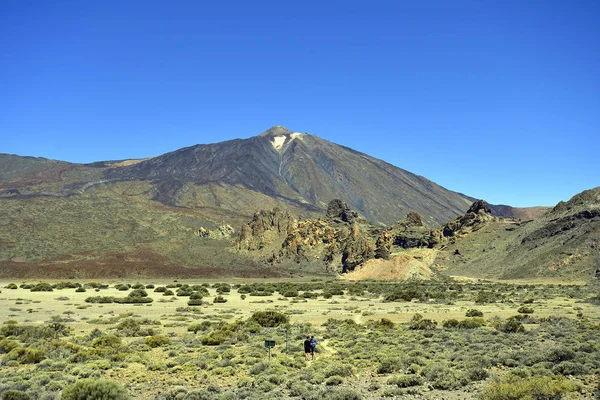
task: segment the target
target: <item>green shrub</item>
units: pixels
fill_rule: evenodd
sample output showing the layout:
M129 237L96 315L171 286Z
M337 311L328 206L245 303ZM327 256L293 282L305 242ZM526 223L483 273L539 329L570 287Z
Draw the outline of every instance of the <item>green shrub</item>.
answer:
M228 300L221 296L217 296L213 299L213 303L226 303L227 301Z
M167 291L167 288L163 286L159 286L155 288L154 291L155 292L159 293L163 293Z
M396 372L400 370L402 366L401 360L396 357L387 357L380 360L377 372L381 374L386 374Z
M47 283L40 283L35 285L30 288L30 291L35 292L49 292L53 291L53 289L51 285Z
M13 290L18 289L18 287L15 283L11 283L6 286L5 287L5 288Z
M414 330L431 330L436 329L437 322L436 324L436 322L429 319L424 319L422 315L417 313L413 317L410 322L409 329Z
M33 400L33 399L30 395L25 392L19 390L15 390L9 389L10 390L3 391L0 395L0 400Z
M72 385L65 387L63 391L62 390L61 400L129 400L130 397L125 389L117 382L105 380L96 380L91 379L80 381Z
M187 330L190 332L194 332L195 335L198 331L206 331L211 325L212 324L208 321L204 321L200 323L191 324L193 325L188 326Z
M474 318L461 321L454 319L447 320L443 323L443 327L447 329L475 329L485 325L485 321L481 318Z
M222 333L218 331L214 331L209 334L209 335L202 337L201 342L203 345L212 346L216 346L221 344L225 342L226 340Z
M563 379L556 379L545 376L537 376L524 378L512 377L499 382L492 382L484 387L482 395L483 400L515 400L528 399L545 400L560 399L562 395L577 390L577 385Z
M111 348L116 349L120 347L122 342L120 338L116 336L112 335L106 335L94 339L91 344L92 347L97 348Z
M525 332L525 329L522 323L516 319L512 317L497 326L497 329L502 332L507 333L520 333Z
M0 340L0 353L7 353L14 349L19 347L19 342L15 340L7 339L9 338L5 338Z
M312 398L323 400L362 400L360 393L350 388L342 387L335 387L337 388L332 388L325 391L319 396L309 397L307 398L314 399Z
M391 377L387 380L387 384L392 385L398 386L399 388L403 388L421 385L423 382L422 378L416 375L409 375L404 374L400 375L395 375Z
M80 287L76 288L75 292L81 293L82 292L86 292L86 289L83 287Z
M386 318L382 318L382 319L378 321L374 321L372 325L374 329L385 329L383 330L389 329L393 329L395 325L392 321Z
M149 336L144 339L144 344L152 348L154 348L168 345L172 343L171 339L169 337L162 335L155 335L153 336Z
M18 347L11 350L6 356L8 360L14 360L22 364L35 364L41 362L45 357L46 359L45 352L41 350L29 348L22 348Z
M114 302L120 304L138 304L149 303L153 302L153 299L149 297L127 296L128 297L118 298L114 298Z
M336 386L342 384L344 380L343 379L342 377L337 375L332 375L334 376L331 376L325 380L325 385L330 386Z
M531 307L526 306L522 306L516 311L522 314L530 314L534 313L534 309Z
M279 293L284 297L288 297L286 298L294 297L298 297L299 293L297 289L293 288L288 288L290 289L283 290Z
M466 313L466 317L483 317L484 315L485 314L481 311L476 309L469 309Z
M443 326L444 328L449 329L457 328L459 324L459 321L455 319L452 319L444 321Z
M93 296L85 299L85 302L90 303L102 303L100 304L113 303L114 301L114 297L108 296Z
M202 300L204 296L204 294L200 292L196 291L197 292L194 292L189 296L190 300Z
M289 317L284 314L277 311L257 311L248 319L257 322L260 326L265 327L275 327L289 322Z
M350 364L344 363L337 363L333 362L326 369L324 373L325 377L337 376L346 377L352 376L354 372L353 368Z
M228 285L226 286L219 286L216 290L217 293L220 294L230 293L231 291L230 287Z

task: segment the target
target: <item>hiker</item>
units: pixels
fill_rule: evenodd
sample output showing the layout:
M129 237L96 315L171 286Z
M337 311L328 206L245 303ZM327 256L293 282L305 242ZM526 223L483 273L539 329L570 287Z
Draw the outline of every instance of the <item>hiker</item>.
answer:
M312 352L312 344L310 338L307 336L305 341L304 342L305 359L308 360L310 359L310 356Z
M311 354L313 361L315 355L317 343L318 343L314 336L311 336L310 340L311 350Z

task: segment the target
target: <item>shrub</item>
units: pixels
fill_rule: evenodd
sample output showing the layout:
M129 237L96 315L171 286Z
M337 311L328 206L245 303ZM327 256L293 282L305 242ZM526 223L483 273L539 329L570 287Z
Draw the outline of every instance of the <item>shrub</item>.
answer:
M315 397L324 400L361 400L362 396L359 393L352 389L344 387L337 388L332 388L327 390L323 392L321 396ZM313 398L312 396L308 398Z
M189 296L190 300L202 300L204 296L204 294L200 292L194 292Z
M432 330L436 328L437 323L429 319L424 319L422 315L417 313L413 317L409 326L409 329L414 330Z
M144 344L148 345L149 347L154 348L168 345L172 343L171 339L169 337L162 335L156 335L152 336L149 336L144 339Z
M449 319L451 320L444 321L443 326L444 328L449 329L457 328L459 324L459 321L455 319Z
M395 325L392 321L386 318L382 318L382 319L373 323L373 327L377 329L393 329Z
M212 324L208 321L204 321L200 323L191 324L193 325L188 326L187 330L190 332L194 332L195 335L198 331L206 331L211 325Z
M288 297L286 298L294 297L298 297L298 290L294 288L288 288L290 289L283 290L279 293L284 297Z
M387 380L387 384L391 385L395 385L399 387L399 388L403 388L421 385L423 382L422 378L416 375L408 375L402 374L404 375L396 375L391 377Z
M201 341L203 345L212 346L216 346L221 344L225 342L226 340L222 333L218 331L214 331L209 334L209 335L202 337Z
M380 361L377 372L381 374L384 374L396 372L400 370L402 364L400 359L395 357L388 357L380 360Z
M11 283L6 286L5 287L5 288L14 290L19 288L18 287L15 283Z
M163 293L167 291L167 288L163 286L159 286L154 289L154 292L161 293Z
M443 323L443 327L447 329L475 329L485 325L485 321L481 318L474 318L461 321L454 319L447 320Z
M114 298L114 302L120 304L132 304L149 303L153 302L153 299L149 297L127 296L128 297L118 298Z
M522 323L516 319L511 317L504 322L499 325L498 325L497 329L502 332L507 333L520 333L525 332L525 329Z
M231 291L230 287L228 286L219 286L216 290L217 293L220 294L230 293Z
M112 303L114 302L114 298L110 296L93 296L85 299L85 302L90 303Z
M325 384L325 385L330 386L335 386L339 385L343 383L343 379L342 377L337 375L333 375L326 379Z
M113 400L129 400L130 397L124 388L119 384L117 382L105 380L94 380L90 379L80 381L72 385L68 386L62 391L61 400L104 400L108 399Z
M27 348L14 348L6 356L8 360L15 360L22 364L35 364L40 362L45 358L45 352L42 350Z
M83 287L79 287L74 291L77 292L86 292L86 289Z
M484 313L482 311L475 309L469 309L466 313L466 317L483 317Z
M555 379L545 376L541 376L521 378L512 376L511 379L505 379L500 382L491 382L484 388L482 396L483 400L509 400L532 399L556 399L561 398L563 394L577 390L577 385L563 379Z
M139 332L141 328L141 325L139 321L132 318L126 318L117 325L116 329L126 336L136 336Z
M260 326L265 327L274 327L278 326L282 324L287 324L289 321L289 317L282 313L275 311L257 311L248 319L257 322Z
M18 390L14 390L10 389L5 391L0 394L0 400L33 400L33 398L25 392Z
M41 291L45 292L49 292L53 291L53 289L51 285L47 283L39 283L30 288L30 291L35 292L41 292Z
M107 335L105 336L97 337L92 341L91 346L95 348L111 348L115 349L121 346L121 340L119 337L112 335Z
M217 296L213 299L213 303L226 303L227 301L228 300L221 296Z
M325 371L325 377L337 376L346 377L352 376L354 372L351 365L346 363L342 364L343 363L332 363Z
M531 307L526 306L522 306L516 311L522 314L530 314L534 313L534 309Z

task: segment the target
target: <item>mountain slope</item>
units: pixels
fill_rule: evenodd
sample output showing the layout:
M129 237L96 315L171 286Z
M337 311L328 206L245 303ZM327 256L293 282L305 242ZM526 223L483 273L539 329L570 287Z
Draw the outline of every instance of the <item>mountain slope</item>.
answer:
M258 136L207 145L198 145L182 149L127 167L107 169L104 173L104 179L111 181L151 181L157 190L154 199L168 205L179 205L186 204L190 184L200 188L207 185L237 186L272 197L279 198L311 211L322 211L331 199L338 198L344 201L370 221L383 224L395 222L401 216L412 210L420 212L427 224L438 225L464 212L473 200L469 197L446 189L426 179L364 154L308 134L293 133L282 127L274 127ZM222 201L217 198L214 203Z
M307 134L293 133L281 127L274 127L258 136L219 143L193 146L148 159L138 160L103 161L85 165L10 155L0 155L0 276L56 277L110 275L196 276L200 275L273 276L301 273L330 273L354 267L372 254L383 226L391 225L411 211L419 211L425 225L414 229L413 236L466 212L473 199L445 189L426 179L361 153ZM248 234L247 221L260 209L281 209L300 221L310 218L313 222L300 222L281 238L285 245L274 243L260 254L238 251L233 243ZM332 228L319 219L326 214L327 204L333 199L340 199L359 213L358 226L345 226L353 212L339 218ZM310 249L312 231L326 232L319 239L319 249ZM284 264L268 265L264 262L273 255L284 258L292 254ZM434 244L440 232L428 238ZM318 263L307 255L323 257ZM403 243L412 241L408 234Z
M600 268L600 186L576 195L566 203L562 202L542 216L534 220L521 223L511 219L493 219L478 226L476 231L460 235L438 255L435 264L451 274L481 277L490 277L506 279L533 277L562 277L566 279L589 279L597 275Z

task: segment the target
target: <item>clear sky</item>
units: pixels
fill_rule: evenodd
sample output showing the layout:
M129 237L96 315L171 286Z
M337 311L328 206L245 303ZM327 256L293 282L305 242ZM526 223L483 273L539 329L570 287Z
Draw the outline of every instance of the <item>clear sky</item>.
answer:
M0 1L0 152L80 162L154 156L186 146L254 136L274 125L283 125L293 131L306 132L364 152L435 181L445 187L494 203L518 206L551 205L600 184L600 6L599 0L415 1L311 1L201 1L9 1Z

